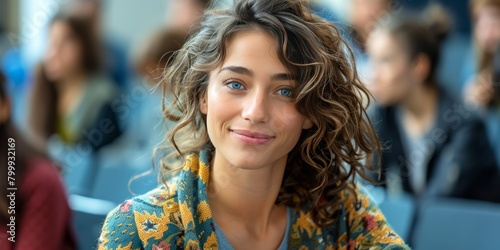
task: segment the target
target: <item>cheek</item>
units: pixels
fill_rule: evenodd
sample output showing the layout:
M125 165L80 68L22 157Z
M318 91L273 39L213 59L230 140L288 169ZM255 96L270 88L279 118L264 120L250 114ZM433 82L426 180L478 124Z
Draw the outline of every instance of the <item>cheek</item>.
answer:
M388 90L394 92L395 95L399 95L404 93L408 91L411 85L410 83L412 80L409 75L410 73L402 69L393 73L391 80L391 84L388 86Z
M378 100L383 103L388 102L392 103L400 99L401 96L407 91L409 83L408 74L402 69L393 65L389 67L381 72L379 79L374 89L374 93L373 93Z
M63 48L63 49L60 54L61 56L61 62L66 66L63 66L69 69L72 69L80 66L82 59L82 55L79 50L78 46L72 45L68 45Z
M216 133L216 131L233 118L238 115L240 105L238 101L237 103L234 98L230 98L226 95L222 94L219 90L209 86L207 93L207 104L206 108L207 122L207 126L211 139L215 139L211 137Z
M399 76L399 72L395 69L393 65L387 65L387 66L379 70L377 80L375 83L375 87L379 89L384 91L392 87L397 83Z
M67 59L66 59L68 64L73 66L77 66L79 65L82 58L81 59L81 54L76 50L70 50L67 55L68 55Z
M409 69L403 66L401 66L405 64L404 62L400 62L392 65L391 66L387 71L387 87L390 88L399 88L407 82L408 82L409 74L410 74Z
M486 25L480 25L476 26L475 33L474 31L475 37L480 47L487 50L492 51L494 50L495 43L499 41L500 35L500 27L484 24Z
M495 26L493 30L493 35L495 39L496 42L500 42L500 25L496 26Z
M474 32L474 34L476 38L479 43L483 44L487 38L489 32L487 27L484 25L476 25Z
M273 119L273 126L272 126L275 130L280 132L285 131L286 135L286 139L292 141L296 141L300 136L305 118L301 113L299 113L295 106L291 105L287 105L289 106L283 108L275 109L272 115L276 119Z

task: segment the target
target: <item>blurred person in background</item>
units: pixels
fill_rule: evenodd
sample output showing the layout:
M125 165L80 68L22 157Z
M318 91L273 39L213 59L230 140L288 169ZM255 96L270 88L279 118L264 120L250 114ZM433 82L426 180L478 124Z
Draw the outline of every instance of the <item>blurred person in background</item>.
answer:
M498 62L495 68L495 53L498 61L500 58L500 0L471 0L470 7L473 23L473 38L475 46L475 59L467 60L464 72L464 80L465 84L464 89L464 96L467 103L471 104L475 111L479 113L485 122L489 139L494 149L498 162L500 162L500 68Z
M167 21L168 25L174 29L182 30L186 32L191 33L199 28L201 20L202 20L204 11L209 8L214 4L215 0L171 0L167 6L169 7L167 11Z
M44 154L34 149L16 131L11 122L11 101L6 92L5 79L0 72L0 136L2 157L0 163L0 250L45 249L49 250L56 249L75 249L76 245L72 229L72 216L58 170ZM11 171L16 175L8 175L9 166L15 167ZM17 188L13 196L9 188ZM14 236L15 243L7 239ZM12 223L11 216L16 217ZM8 182L8 176L13 177ZM10 186L11 180L15 186ZM8 233L13 229L14 234Z
M368 61L366 53L366 47L367 37L376 25L384 15L388 15L391 10L393 0L351 0L348 17L349 26L346 30L346 36L352 50L353 50L356 61L358 72L365 84L370 73L368 65Z
M368 36L374 28L379 20L383 15L387 15L391 9L392 0L352 0L351 5L349 11L349 22L352 28L352 36L359 47L364 51L365 49Z
M126 90L129 78L129 73L130 69L128 63L126 50L121 44L110 36L103 32L102 16L103 8L103 4L101 0L71 0L67 6L62 10L68 14L68 15L82 18L88 20L94 33L93 36L97 39L100 52L102 55L103 65L103 69L113 80L121 90Z
M152 86L150 87L156 86L161 82L164 73L170 65L173 58L172 56L180 49L189 35L188 33L181 29L167 28L168 29L163 29L157 32L145 42L143 47L139 49L134 64L135 71L140 75L146 78L147 82Z
M104 146L110 143L122 133L118 125L116 112L111 108L111 102L116 98L116 89L112 82L100 72L101 59L96 45L97 41L86 20L60 13L51 20L49 39L49 46L43 61L36 70L31 89L31 100L28 121L32 136L36 141L39 147L46 148L53 157L61 162L65 168L73 165L76 160L69 156L68 150L75 152L74 156L84 160L89 160L94 153Z
M151 37L146 40L136 53L134 61L134 69L141 79L136 79L135 84L137 86L132 87L132 91L138 98L130 100L130 103L125 103L116 106L117 110L124 114L130 114L130 123L125 129L124 134L114 143L102 151L108 154L122 155L105 161L114 166L123 165L137 164L151 168L151 157L154 148L161 145L165 138L157 135L166 134L171 124L165 123L165 119L162 111L162 105L163 95L162 88L159 86L163 79L163 74L170 65L176 53L183 45L189 34L184 31L166 28L157 32ZM165 105L169 105L169 100L167 97ZM136 163L137 159L142 163ZM131 112L133 106L134 112Z
M463 104L438 87L436 75L436 67L439 61L440 46L450 27L445 12L441 7L434 5L428 8L422 19L393 16L377 26L368 39L367 48L374 71L371 92L380 106L375 109L373 121L379 136L386 147L381 156L382 168L382 181L387 187L389 192L409 192L419 199L441 196L449 196L500 202L500 178L497 164L487 138L483 122L475 114L468 112Z

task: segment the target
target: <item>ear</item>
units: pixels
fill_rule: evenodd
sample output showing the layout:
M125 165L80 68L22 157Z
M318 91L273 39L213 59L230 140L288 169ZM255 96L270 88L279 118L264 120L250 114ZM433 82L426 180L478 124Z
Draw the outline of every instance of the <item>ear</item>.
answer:
M201 113L206 115L208 111L207 97L207 93L206 91L201 94L200 95L200 111Z
M415 75L421 82L426 81L430 73L431 65L430 60L427 55L419 54L415 60L415 63L413 71Z
M308 129L312 128L313 124L311 120L309 118L305 118L304 122L303 123L302 129Z

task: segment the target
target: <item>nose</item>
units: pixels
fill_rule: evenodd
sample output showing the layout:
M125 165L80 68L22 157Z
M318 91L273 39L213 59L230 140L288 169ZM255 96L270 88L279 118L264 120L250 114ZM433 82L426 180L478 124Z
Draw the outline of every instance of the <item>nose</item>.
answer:
M243 106L242 111L242 117L246 120L251 122L252 124L263 123L267 122L269 118L269 114L270 108L269 103L270 101L268 95L263 91L258 89L254 89L256 90L251 91L246 95L244 100L242 103Z

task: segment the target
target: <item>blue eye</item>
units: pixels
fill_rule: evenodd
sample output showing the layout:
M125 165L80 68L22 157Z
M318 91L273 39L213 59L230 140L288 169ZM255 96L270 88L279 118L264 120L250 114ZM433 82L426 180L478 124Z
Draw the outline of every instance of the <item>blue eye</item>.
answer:
M279 91L278 89L278 94L279 94L286 97L292 97L292 90L290 89L280 89Z
M230 87L229 88L237 90L244 89L243 85L241 83L232 81L233 82L230 82L226 85Z

